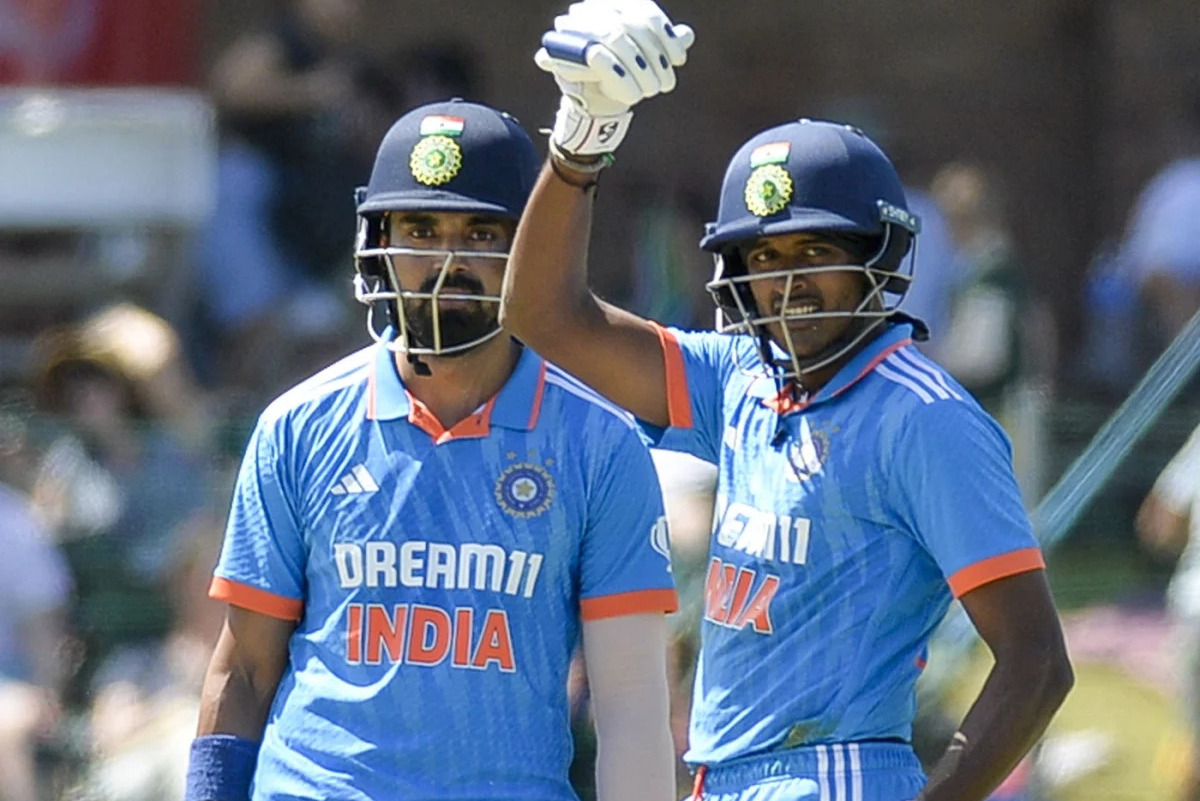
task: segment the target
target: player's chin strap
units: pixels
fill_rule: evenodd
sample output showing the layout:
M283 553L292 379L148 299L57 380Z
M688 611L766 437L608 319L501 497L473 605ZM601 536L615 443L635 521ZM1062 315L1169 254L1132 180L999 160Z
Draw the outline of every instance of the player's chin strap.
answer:
M930 336L930 330L926 322L919 318L900 310L894 310L886 319L889 324L904 323L908 324L912 326L912 339L916 342L927 342Z
M421 359L420 355L412 352L406 352L405 356L408 362L412 367L416 375L421 376L428 376L432 375L432 371L429 365Z

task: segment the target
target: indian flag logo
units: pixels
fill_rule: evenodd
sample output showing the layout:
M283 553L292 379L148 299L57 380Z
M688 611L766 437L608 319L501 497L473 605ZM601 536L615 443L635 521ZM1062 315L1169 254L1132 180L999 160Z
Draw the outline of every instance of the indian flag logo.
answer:
M750 166L754 168L768 164L786 163L790 152L790 142L783 141L765 144L757 147L750 154Z
M424 118L421 123L419 132L421 136L440 135L454 137L460 136L464 129L464 122L463 118L441 115L432 115Z

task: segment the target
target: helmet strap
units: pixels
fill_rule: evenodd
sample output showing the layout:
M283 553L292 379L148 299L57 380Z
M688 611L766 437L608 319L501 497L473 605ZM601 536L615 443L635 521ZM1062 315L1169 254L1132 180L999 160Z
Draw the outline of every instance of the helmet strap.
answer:
M406 352L405 355L408 362L412 367L416 375L426 377L432 375L431 369L427 363L421 359L420 355L410 352Z
M925 321L903 311L897 310L889 315L888 319L889 323L907 323L913 327L912 339L917 342L923 342L928 341L930 334L929 328Z

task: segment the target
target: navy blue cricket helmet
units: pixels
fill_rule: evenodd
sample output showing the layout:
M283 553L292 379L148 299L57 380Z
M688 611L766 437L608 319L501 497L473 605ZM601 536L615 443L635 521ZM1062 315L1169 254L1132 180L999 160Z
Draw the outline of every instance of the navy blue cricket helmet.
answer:
M723 331L752 334L758 338L763 359L782 378L796 378L830 364L850 352L877 327L898 314L896 308L912 280L912 260L904 257L912 252L919 229L919 218L909 212L901 182L890 160L860 129L840 123L802 119L767 129L748 140L731 159L724 178L716 221L708 224L699 246L715 255L715 274L707 286L718 307L718 328ZM751 281L763 279L780 280L780 273L750 276L737 248L759 238L801 232L819 234L855 244L849 251L862 253L861 264L798 268L782 272L796 276L815 271L860 270L867 278L867 290L861 304L852 311L803 311L785 306L776 313L757 309L750 288ZM789 341L775 343L788 352L785 359L769 343L768 326L777 322L785 340L789 339L786 322L836 316L855 318L847 335L816 356L798 357Z
M358 226L355 253L355 297L373 309L382 302L387 311L388 323L397 329L388 346L411 354L442 355L465 351L500 333L499 323L484 336L467 342L442 343L435 327L435 342L419 344L410 340L403 299L430 301L436 310L438 301L464 298L441 286L455 257L508 259L508 252L458 254L452 251L419 251L386 245L387 215L391 212L461 212L495 216L517 222L523 211L540 168L540 158L531 138L516 119L504 111L458 99L421 106L406 113L393 124L380 145L369 182L356 192ZM432 290L400 286L392 261L395 256L415 256L443 258L442 278ZM470 295L470 299L499 305L499 296ZM375 340L383 338L371 317L367 327Z

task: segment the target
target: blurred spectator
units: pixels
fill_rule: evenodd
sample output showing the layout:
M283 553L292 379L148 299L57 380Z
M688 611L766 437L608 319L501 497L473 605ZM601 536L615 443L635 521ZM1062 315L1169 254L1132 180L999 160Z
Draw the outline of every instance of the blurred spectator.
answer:
M901 305L905 311L921 319L929 326L931 338L923 347L935 352L945 337L949 328L951 298L958 278L955 247L946 219L934 198L928 192L907 184L904 189L909 209L920 218L921 229L914 255L914 280Z
M702 329L712 328L714 322L712 301L704 286L714 271L711 257L696 248L697 232L702 230L706 212L701 212L697 199L682 193L653 188L636 193L635 200L637 205L635 235L632 244L633 256L631 309L664 325Z
M1171 162L1146 185L1135 204L1122 256L1139 285L1156 354L1172 340L1200 307L1200 238L1195 235L1196 220L1200 218L1200 140L1197 140L1197 152Z
M210 82L221 128L216 211L199 243L196 259L203 323L211 328L212 349L197 356L208 377L251 392L270 394L289 380L286 347L307 336L324 336L347 324L343 286L332 289L328 283L347 281L350 274L345 252L354 232L345 221L353 217L353 191L368 175L376 144L403 103L400 87L389 74L366 58L356 35L365 13L359 0L285 0L268 29L245 34L218 57Z
M364 11L359 0L287 0L269 31L248 34L231 45L214 66L212 89L223 129L231 138L249 146L267 159L278 184L270 213L277 240L292 265L308 276L324 278L344 262L345 245L351 234L344 222L353 209L353 190L364 178L370 162L352 147L354 128L364 122L364 106L375 101L359 78L368 67L356 36Z
M1152 358L1151 350L1159 346L1144 335L1138 280L1129 267L1119 244L1111 240L1103 243L1092 258L1083 286L1084 327L1080 357L1069 364L1072 374L1068 383L1083 396L1123 399Z
M40 798L36 756L39 744L48 740L56 727L61 709L60 696L67 658L65 615L70 589L70 580L66 564L32 513L27 498L0 483L0 548L5 556L0 561L0 797L7 801L36 801Z
M1021 370L1020 326L1025 322L1021 314L1024 303L1021 281L1000 195L992 177L978 165L954 162L940 169L930 186L933 196L946 216L957 251L954 287L950 300L949 323L936 348L937 358L994 416L998 414L1006 392L1011 389Z
M1176 631L1177 661L1181 708L1191 735L1192 749L1187 782L1181 797L1185 801L1200 801L1200 427L1196 427L1188 440L1163 470L1138 511L1135 524L1139 538L1146 548L1157 555L1170 558L1180 555L1168 589L1167 606Z
M39 465L32 492L36 510L50 528L69 561L77 588L72 618L85 646L84 667L73 686L78 689L105 654L118 643L162 636L169 616L161 601L162 582L167 578L171 555L170 531L197 511L206 496L209 432L202 400L180 358L178 339L164 320L136 307L121 305L102 312L74 327L49 331L41 342L36 391L39 405L64 427L49 445Z
M1189 439L1165 467L1138 510L1135 524L1142 544L1155 555L1179 559L1166 596L1166 604L1176 631L1178 675L1183 703L1182 710L1192 736L1193 750L1187 787L1182 797L1188 801L1200 801L1200 427L1196 427Z
M189 745L194 736L205 669L223 622L224 606L207 597L207 588L220 548L223 526L216 515L189 520L173 537L175 544L165 586L172 617L171 629L160 643L119 648L100 668L91 684L88 724L91 759L83 781L83 797L119 801L182 801Z
M1079 377L1087 389L1122 398L1200 307L1200 240L1194 234L1195 220L1200 218L1200 88L1196 88L1189 118L1182 121L1182 143L1173 159L1146 183L1131 209L1123 240L1105 242L1095 254L1084 288L1086 327Z
M947 327L934 342L934 355L1004 427L1012 442L1014 470L1027 504L1040 498L1046 482L1049 438L1046 433L1051 378L1057 362L1055 325L1049 305L1026 291L1008 221L1004 193L994 174L980 165L967 162L953 162L940 168L931 182L931 193L944 214L955 246L954 276Z

